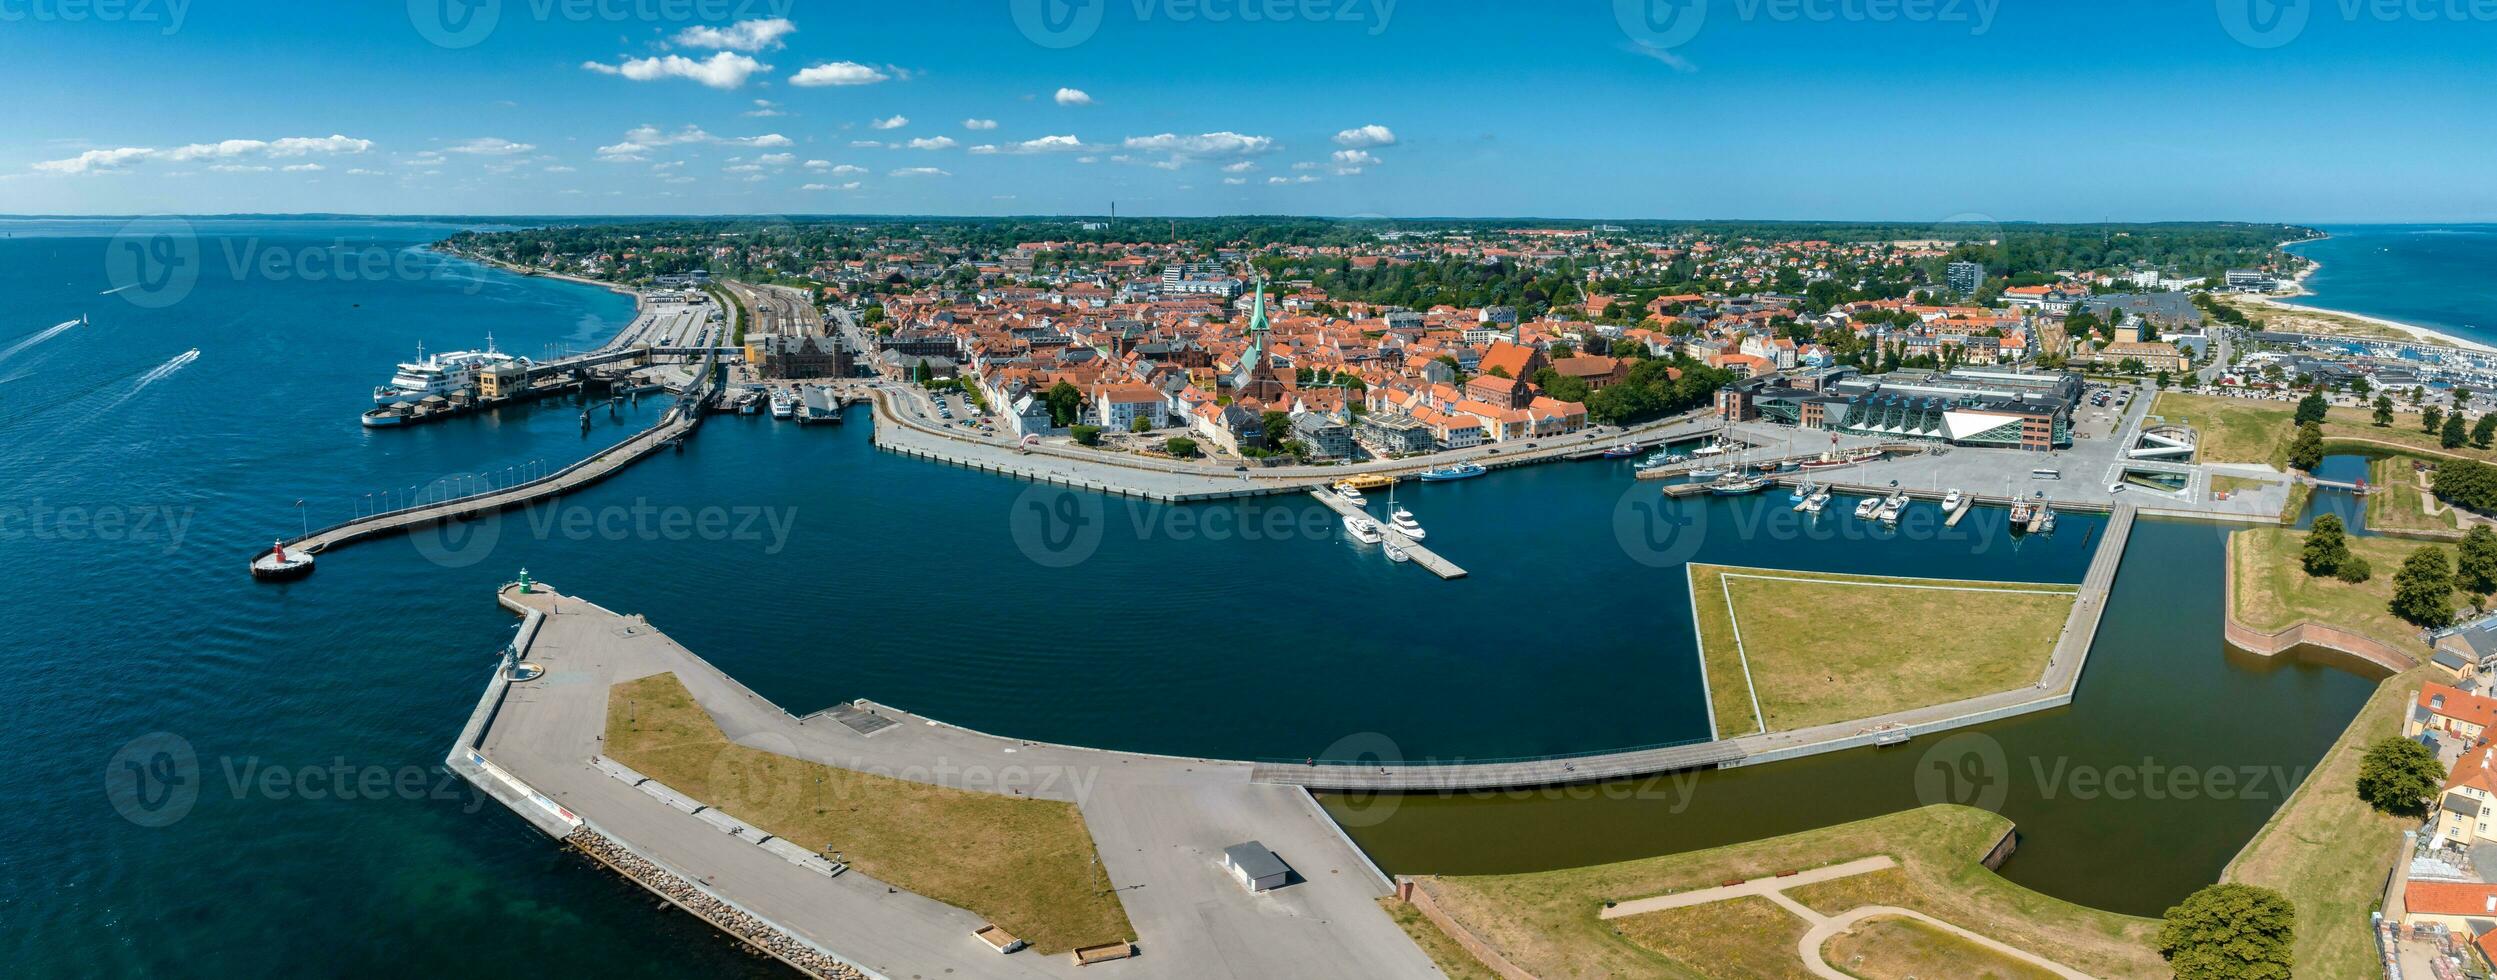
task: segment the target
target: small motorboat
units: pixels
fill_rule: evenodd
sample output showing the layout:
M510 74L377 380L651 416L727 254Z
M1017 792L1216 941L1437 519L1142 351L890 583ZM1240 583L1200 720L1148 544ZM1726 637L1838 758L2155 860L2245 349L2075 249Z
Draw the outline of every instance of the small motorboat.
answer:
M1348 483L1338 483L1332 488L1339 497L1357 504L1365 501L1365 497L1359 488L1355 487Z
M1954 488L1949 491L1943 501L1943 507L1946 512L1955 510L1965 501L1965 495L1961 490Z
M1693 471L1688 475L1697 480L1711 480L1725 475L1726 471L1720 467L1708 466Z
M1385 548L1386 557L1392 562L1403 563L1411 561L1410 553L1399 547L1390 545Z
M1363 543L1370 544L1382 543L1383 537L1378 523L1367 519L1347 516L1343 520L1344 527L1348 535Z
M1425 471L1420 476L1421 480L1429 482L1440 482L1467 479L1483 475L1487 470L1478 464L1467 462Z
M1869 497L1860 502L1853 513L1856 517L1862 519L1873 519L1884 504L1883 498Z

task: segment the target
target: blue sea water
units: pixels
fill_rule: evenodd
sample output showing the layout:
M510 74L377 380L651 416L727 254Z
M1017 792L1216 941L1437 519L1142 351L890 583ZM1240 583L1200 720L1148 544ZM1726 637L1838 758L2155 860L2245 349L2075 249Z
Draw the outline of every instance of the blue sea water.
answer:
M2330 237L2291 246L2289 250L2322 263L2307 283L2310 294L2289 301L2301 305L2380 317L2424 327L2481 343L2497 344L2497 225L2372 225L2323 227Z
M438 770L512 624L489 593L524 567L548 584L651 619L761 692L799 712L862 696L1008 735L1182 754L1291 759L1393 746L1402 756L1486 758L1597 750L1707 737L1682 559L1947 577L2077 581L2099 524L2070 514L2056 536L2013 541L1987 511L1958 532L1868 533L1848 520L1798 526L1778 495L1668 510L1619 463L1553 465L1398 492L1471 578L1446 583L1341 539L1326 511L1289 498L1179 509L1058 491L874 451L866 422L803 429L753 417L716 417L686 446L555 505L329 553L309 580L275 587L250 581L243 564L272 538L378 505L574 460L656 417L664 397L590 415L560 401L400 431L363 430L354 419L396 359L485 342L522 354L595 343L630 319L630 300L593 287L509 275L424 251L451 226L347 220L196 220L181 227L101 221L0 222L0 500L0 555L16 579L0 607L0 704L18 741L0 769L0 960L21 975L592 972L616 975L773 972L566 856ZM2310 761L2370 687L2336 671L2191 661L2229 694L2204 705L2279 736L2232 750ZM116 807L106 779L174 738L196 755L187 810ZM2262 814L2240 807L2162 813L2203 854L2225 853ZM2158 656L2217 658L2214 638L2194 634ZM2083 826L2037 817L2043 841L2092 840ZM1817 770L1764 767L1743 780L1810 781ZM2059 855L2085 875L2095 849ZM2210 688L2178 681L2161 699Z

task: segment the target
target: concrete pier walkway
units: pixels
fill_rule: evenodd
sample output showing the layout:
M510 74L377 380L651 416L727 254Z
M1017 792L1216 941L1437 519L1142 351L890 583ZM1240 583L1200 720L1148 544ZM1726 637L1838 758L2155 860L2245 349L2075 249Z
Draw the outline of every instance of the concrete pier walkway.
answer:
M1328 489L1316 489L1309 491L1313 497L1342 516L1372 521L1380 527L1384 543L1393 545L1405 551L1413 562L1445 580L1466 577L1466 571L1396 528L1391 524L1374 516L1361 506Z
M545 669L535 681L509 681L498 671L449 758L454 769L547 833L564 837L583 827L673 875L673 887L699 889L701 906L715 902L762 921L793 942L875 977L1435 977L1433 965L1375 902L1393 888L1300 788L1253 782L1247 764L1104 751L1020 741L953 727L868 702L797 718L742 686L638 616L618 614L578 598L506 587L498 599L525 619L514 654ZM1078 969L1066 955L998 954L972 935L982 918L852 871L833 878L700 818L598 765L611 684L663 672L674 673L726 734L739 744L820 763L960 789L1067 801L1076 804L1135 931L1136 958ZM1262 841L1292 867L1297 881L1269 892L1249 893L1220 866L1223 848L1249 840ZM892 722L863 733L843 719L860 713Z
M649 454L691 434L702 420L702 404L713 394L713 360L707 360L697 382L657 423L610 447L547 476L508 487L364 516L314 531L283 543L287 551L317 555L337 546L443 522L470 519L580 489L607 478Z

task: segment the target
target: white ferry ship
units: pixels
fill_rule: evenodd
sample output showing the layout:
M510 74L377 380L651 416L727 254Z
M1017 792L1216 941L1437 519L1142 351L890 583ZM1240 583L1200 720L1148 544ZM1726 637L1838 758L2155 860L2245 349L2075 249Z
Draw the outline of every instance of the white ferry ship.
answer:
M448 395L452 392L475 387L477 375L483 368L507 364L528 365L529 359L496 351L490 333L487 348L481 351L462 351L427 356L420 343L416 360L399 364L389 384L374 388L374 402L378 405L417 401L432 395Z

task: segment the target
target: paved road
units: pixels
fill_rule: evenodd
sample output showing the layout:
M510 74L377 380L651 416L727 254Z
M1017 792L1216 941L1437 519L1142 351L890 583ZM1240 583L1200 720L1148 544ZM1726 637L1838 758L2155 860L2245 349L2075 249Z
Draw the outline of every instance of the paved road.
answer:
M1083 969L1086 977L1432 977L1437 970L1374 902L1391 889L1299 788L1250 783L1247 765L1054 746L1001 738L940 724L879 705L870 708L900 723L865 737L826 715L794 719L645 623L576 599L543 592L524 600L546 614L524 657L547 668L542 678L515 686L483 737L483 752L494 762L610 834L706 882L715 892L860 965L888 976L1068 976L1076 971L1065 956L995 955L970 937L981 921L970 913L900 892L856 873L829 880L720 832L593 768L612 683L673 671L730 737L742 744L838 766L976 791L1007 792L1078 803L1104 865L1137 932L1138 959ZM1253 838L1275 850L1303 880L1252 896L1218 867L1222 848Z

